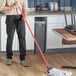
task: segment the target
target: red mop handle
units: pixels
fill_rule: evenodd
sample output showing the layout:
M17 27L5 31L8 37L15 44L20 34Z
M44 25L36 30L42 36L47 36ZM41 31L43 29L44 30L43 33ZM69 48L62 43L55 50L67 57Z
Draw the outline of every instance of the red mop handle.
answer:
M27 27L28 27L31 34L39 50L42 56L47 67L48 67L48 64L44 55L36 39L33 34L31 29L27 21L28 20L25 20L25 17L20 7L19 8L19 9L23 17L23 19L24 19L27 25Z

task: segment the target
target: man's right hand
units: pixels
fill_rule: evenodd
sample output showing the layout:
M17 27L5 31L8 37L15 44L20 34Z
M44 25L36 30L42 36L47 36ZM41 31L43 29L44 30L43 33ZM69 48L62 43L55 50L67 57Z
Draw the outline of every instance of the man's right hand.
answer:
M4 6L4 8L0 10L1 11L7 11L18 8L19 6L19 2L18 1L11 6Z
M17 1L13 6L14 8L18 8L19 6L19 2Z

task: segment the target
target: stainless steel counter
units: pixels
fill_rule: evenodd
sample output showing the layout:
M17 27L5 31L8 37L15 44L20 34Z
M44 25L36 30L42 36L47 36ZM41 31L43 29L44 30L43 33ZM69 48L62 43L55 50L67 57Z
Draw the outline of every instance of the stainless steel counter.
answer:
M42 16L55 15L64 15L64 13L62 12L40 12L42 13L36 12L28 12L28 16ZM65 13L70 14L68 11Z
M62 12L40 12L42 13L38 12L28 12L28 16L43 16L56 15L64 15L64 13ZM69 14L71 13L67 12L65 13ZM3 14L0 14L0 16L3 16Z

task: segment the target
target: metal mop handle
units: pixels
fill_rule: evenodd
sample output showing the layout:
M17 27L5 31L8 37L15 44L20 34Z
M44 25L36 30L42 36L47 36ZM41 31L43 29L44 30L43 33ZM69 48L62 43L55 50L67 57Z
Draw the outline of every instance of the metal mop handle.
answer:
M65 11L65 0L64 1L64 14L66 26L68 25L67 21L67 17ZM73 19L73 13L71 8L71 24L74 25L73 22L74 17Z
M73 26L74 26L74 22L73 24L74 19L73 14L73 9L71 7L71 21Z
M19 8L19 9L23 17L23 19L24 19L30 32L38 48L42 56L47 67L48 67L48 64L44 55L36 39L33 34L31 29L27 21L28 20L25 20L25 17L20 7Z
M75 20L76 22L75 13L75 8L73 8L74 16L74 31L76 31L76 23Z
M64 8L64 13L65 23L67 27L67 19L65 11L65 0L64 1L64 6L63 4Z

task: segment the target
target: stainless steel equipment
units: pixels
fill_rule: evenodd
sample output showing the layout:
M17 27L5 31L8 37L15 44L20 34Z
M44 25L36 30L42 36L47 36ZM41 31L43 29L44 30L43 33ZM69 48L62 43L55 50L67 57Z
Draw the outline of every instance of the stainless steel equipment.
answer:
M72 6L73 4L71 6L71 11L69 11L69 13L71 16L71 23L72 24L68 25L68 21L67 16L68 13L66 13L65 8L65 0L64 1L64 11L65 23L66 25L65 30L75 35L76 35L76 20L75 15L76 7Z

